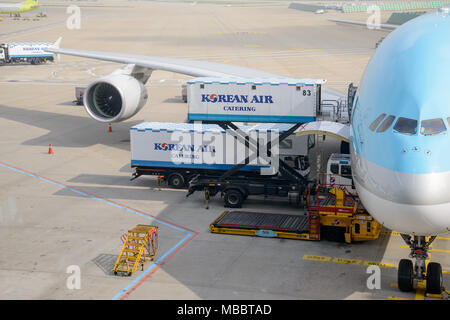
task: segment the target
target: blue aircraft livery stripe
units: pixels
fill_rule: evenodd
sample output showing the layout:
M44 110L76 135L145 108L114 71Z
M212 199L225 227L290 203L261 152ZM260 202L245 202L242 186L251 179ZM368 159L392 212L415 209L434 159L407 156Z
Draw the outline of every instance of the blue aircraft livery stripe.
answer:
M450 171L450 91L448 86L450 82L450 18L448 14L437 11L411 20L387 36L380 45L370 61L360 84L360 89L352 113L351 141L354 151L367 160L385 168L397 172L415 174L441 173ZM441 119L445 126L444 131L433 135L424 135L421 131L421 120ZM380 133L383 120L373 131L369 127L381 114L396 116L394 122L384 131ZM400 133L396 124L400 117L417 120L415 131Z
M300 116L284 116L262 115L247 115L225 114L214 114L192 113L188 113L188 120L201 120L205 121L209 120L230 121L256 122L284 123L301 123L312 122L316 120L316 117Z

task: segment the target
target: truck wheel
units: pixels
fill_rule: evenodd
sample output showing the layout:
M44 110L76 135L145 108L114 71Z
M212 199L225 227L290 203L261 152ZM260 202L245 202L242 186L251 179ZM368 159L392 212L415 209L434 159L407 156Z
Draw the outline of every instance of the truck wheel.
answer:
M236 208L241 208L242 204L245 199L245 196L238 190L229 190L225 192L225 193L224 199L225 207Z
M413 289L413 265L411 260L407 259L401 259L399 263L398 272L398 286L400 290L400 291L407 292L411 292Z
M168 184L169 186L174 188L179 189L183 188L185 184L185 180L183 176L181 174L177 173L172 173L168 178Z
M443 277L442 276L442 268L440 264L434 262L430 262L427 267L426 280L426 289L427 293L436 294L441 294L442 292Z

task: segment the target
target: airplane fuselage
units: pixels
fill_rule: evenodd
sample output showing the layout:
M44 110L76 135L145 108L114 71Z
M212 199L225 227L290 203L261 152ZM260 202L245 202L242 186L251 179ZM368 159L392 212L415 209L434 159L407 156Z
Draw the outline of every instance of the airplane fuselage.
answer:
M352 167L356 189L365 207L380 223L398 232L419 235L434 235L450 231L450 91L448 87L450 80L450 16L447 12L437 11L410 21L390 34L383 42L373 56L367 67L359 88L359 92L352 110L351 139Z
M0 12L1 14L16 13L21 13L31 11L39 7L38 2L39 1L26 1L24 2L15 4L11 3L0 3Z

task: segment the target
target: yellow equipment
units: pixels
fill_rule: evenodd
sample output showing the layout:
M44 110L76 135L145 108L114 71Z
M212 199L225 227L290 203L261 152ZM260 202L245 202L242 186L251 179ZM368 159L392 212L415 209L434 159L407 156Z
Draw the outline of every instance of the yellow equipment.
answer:
M360 203L358 198L348 193L346 188L339 186L320 186L314 192L308 191L307 214L300 214L296 215L259 212L231 211L224 211L210 226L210 231L215 233L294 239L305 240L318 240L322 237L330 241L345 242L349 243L359 241L374 240L378 238L382 228L381 224L368 214Z
M119 272L125 273L129 276L141 266L142 270L145 263L153 260L157 250L158 242L158 228L154 226L144 225L138 225L130 230L129 229L127 236L124 235L122 239L124 241L123 245L113 269L115 276Z
M317 213L320 217L320 222L323 235L330 240L334 240L338 241L344 237L345 242L349 243L357 241L361 241L374 240L378 238L382 228L381 224L372 217L367 212L362 206L357 196L349 194L346 186L334 186L329 187L320 186L314 196L308 195L309 200L308 207L308 211Z

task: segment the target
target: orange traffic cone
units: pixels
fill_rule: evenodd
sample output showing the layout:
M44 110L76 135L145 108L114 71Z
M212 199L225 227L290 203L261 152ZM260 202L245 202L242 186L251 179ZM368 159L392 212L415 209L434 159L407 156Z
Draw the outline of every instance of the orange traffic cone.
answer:
M112 132L111 122L110 124L109 122L108 131L108 132Z
M53 154L54 153L52 148L52 144L49 144L49 149L48 154Z

